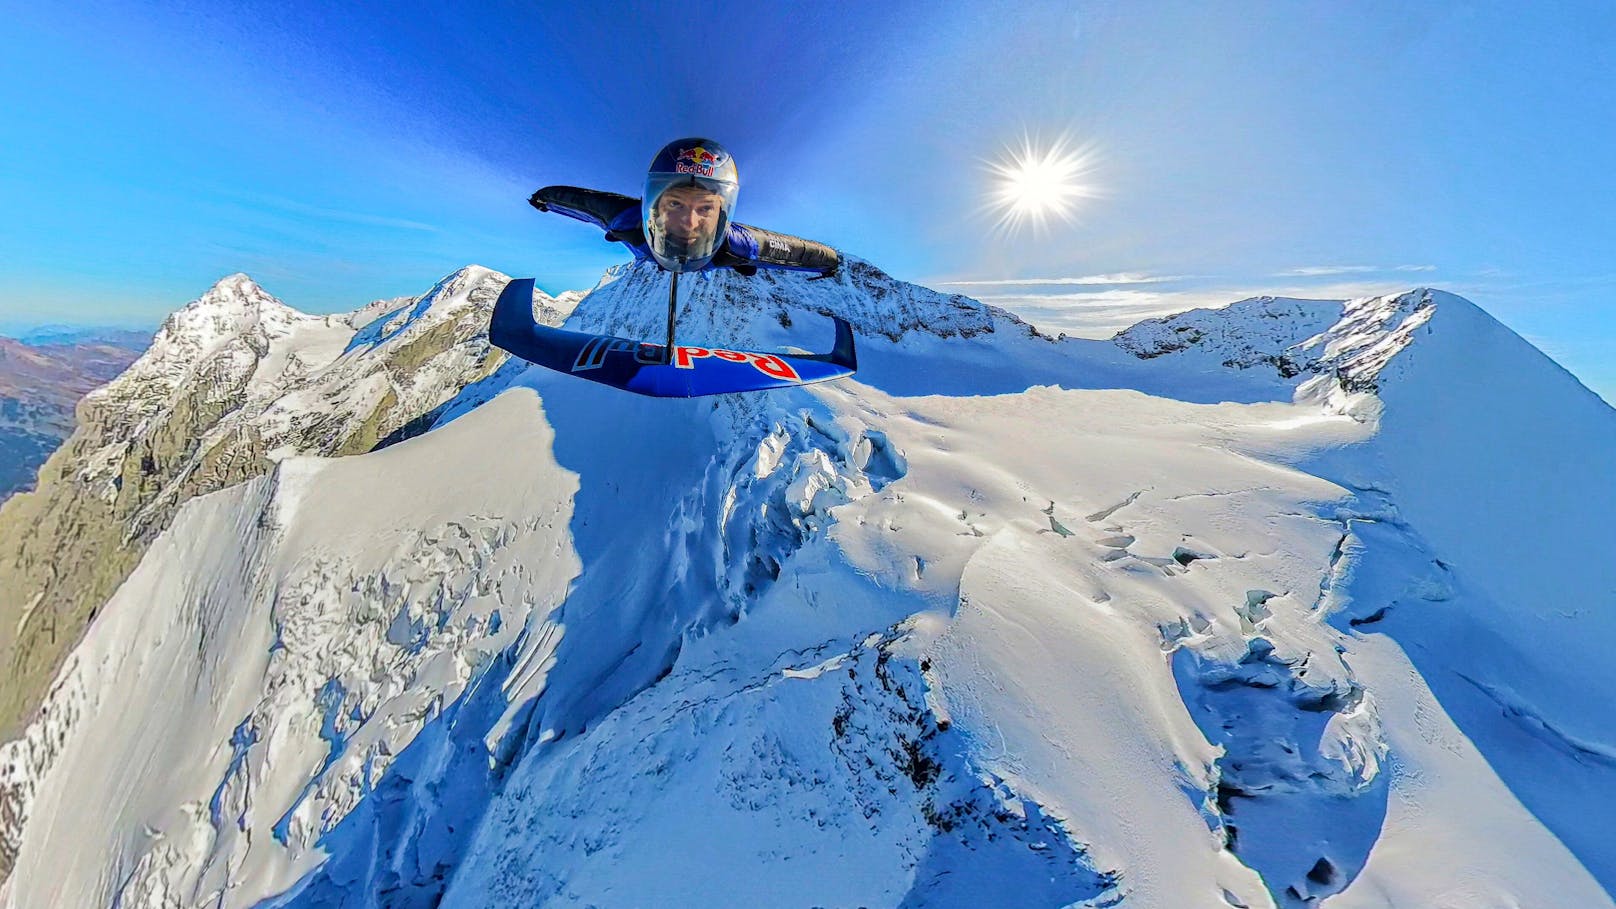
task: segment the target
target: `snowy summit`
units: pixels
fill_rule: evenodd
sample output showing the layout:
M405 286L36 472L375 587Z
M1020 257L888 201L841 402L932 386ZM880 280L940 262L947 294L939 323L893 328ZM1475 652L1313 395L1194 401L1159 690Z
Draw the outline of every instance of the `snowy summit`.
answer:
M158 907L483 906L1256 907L1616 907L1616 717L1608 517L1616 508L1616 410L1466 299L1432 289L1342 302L1260 298L1141 323L1106 341L1049 338L1006 311L897 281L851 259L832 280L704 272L681 283L680 340L749 349L824 349L836 315L859 333L858 375L825 385L705 399L648 400L508 359L486 343L488 313L507 277L470 266L418 297L378 302L347 316L307 317L237 274L170 318L149 353L81 406L79 430L42 470L39 489L0 508L1 537L8 628L0 646L31 686L0 766L0 905ZM534 299L545 324L654 340L665 316L667 277L645 265L615 269L590 294Z

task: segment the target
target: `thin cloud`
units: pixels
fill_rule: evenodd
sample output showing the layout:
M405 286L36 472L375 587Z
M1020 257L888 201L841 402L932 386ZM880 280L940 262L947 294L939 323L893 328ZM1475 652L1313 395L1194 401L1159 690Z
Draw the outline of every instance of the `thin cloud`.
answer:
M316 218L369 226L434 233L440 232L440 228L431 224L388 216L348 210L321 207L288 200L276 200L275 204L284 210Z
M1081 292L1049 293L1032 292L979 295L978 300L1010 311L1049 334L1062 332L1075 338L1107 339L1119 331L1148 319L1159 318L1195 309L1219 309L1244 299L1266 296L1319 300L1344 300L1407 291L1411 285L1394 282L1352 281L1322 284L1265 286L1234 285L1167 291L1122 288Z
M1304 266L1273 273L1271 277L1289 278L1308 277L1325 277L1356 274L1364 274L1398 272L1430 272L1436 270L1436 266L1425 264L1407 264L1388 268L1369 265Z
M1384 271L1381 267L1360 265L1341 265L1339 266L1303 266L1275 273L1271 277L1314 277L1369 273Z
M261 209L278 211L282 213L328 221L343 222L366 226L431 233L441 233L442 229L435 225L396 217L346 209L321 206L281 196L231 190L215 190L216 195Z
M1568 360L1557 341L1538 334L1526 333L1520 333L1522 338L1562 365Z
M951 281L937 282L938 286L1111 286L1150 284L1187 280L1195 276L1156 276L1139 273L1113 273L1075 277Z

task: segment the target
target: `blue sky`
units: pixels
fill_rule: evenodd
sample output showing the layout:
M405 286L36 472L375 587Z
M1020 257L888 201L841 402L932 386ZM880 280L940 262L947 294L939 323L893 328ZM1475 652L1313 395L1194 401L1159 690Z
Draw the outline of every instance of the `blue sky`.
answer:
M9 12L0 67L0 137L6 150L0 196L0 332L40 322L151 325L225 274L245 270L287 303L312 312L350 310L374 298L418 293L439 276L470 262L537 279L550 291L586 286L623 254L577 223L532 212L524 197L546 182L588 185L634 194L652 153L670 138L705 133L727 144L742 168L741 220L825 240L905 278L1005 304L1072 331L1094 333L1150 315L1262 293L1333 297L1431 284L1465 295L1545 350L1608 400L1616 400L1616 117L1616 7L1609 4L971 3L812 4L802 13L775 4L625 5L613 12L510 3L467 9L400 3L339 9L296 1L282 4L116 3L30 7ZM1004 233L982 206L994 180L983 164L1028 134L1047 142L1062 135L1093 150L1092 199L1040 232Z

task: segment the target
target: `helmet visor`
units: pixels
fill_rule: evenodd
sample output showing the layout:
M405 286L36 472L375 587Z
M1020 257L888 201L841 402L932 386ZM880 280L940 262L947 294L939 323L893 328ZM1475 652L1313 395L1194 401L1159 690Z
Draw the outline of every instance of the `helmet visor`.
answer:
M717 252L724 238L737 191L736 183L686 174L657 174L648 176L643 204L643 215L647 238L652 254L663 267L675 272L696 270L706 265Z

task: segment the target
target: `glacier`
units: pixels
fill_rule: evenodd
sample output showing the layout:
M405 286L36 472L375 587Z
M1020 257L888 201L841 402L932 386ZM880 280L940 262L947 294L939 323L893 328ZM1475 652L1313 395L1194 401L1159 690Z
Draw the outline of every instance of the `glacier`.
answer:
M854 258L836 280L704 274L685 282L680 338L767 350L824 338L834 313L860 332L861 373L828 386L684 401L642 399L499 358L473 330L505 278L473 266L418 297L378 302L347 317L310 317L264 302L236 276L131 370L146 377L112 439L56 469L84 496L108 496L116 452L138 448L187 388L215 385L217 351L229 351L251 402L212 433L252 439L257 468L207 487L157 483L123 528L145 548L61 663L34 718L0 758L0 845L14 860L0 903L14 907L947 906L1152 907L1611 906L1616 873L1616 709L1610 702L1616 568L1608 559L1616 411L1468 300L1430 288L1346 302L1259 298L1142 322L1105 341L1051 337L1006 311L895 280ZM667 284L653 268L622 266L587 294L534 300L537 316L579 330L656 337ZM455 336L428 359L401 355L401 345L440 324Z

